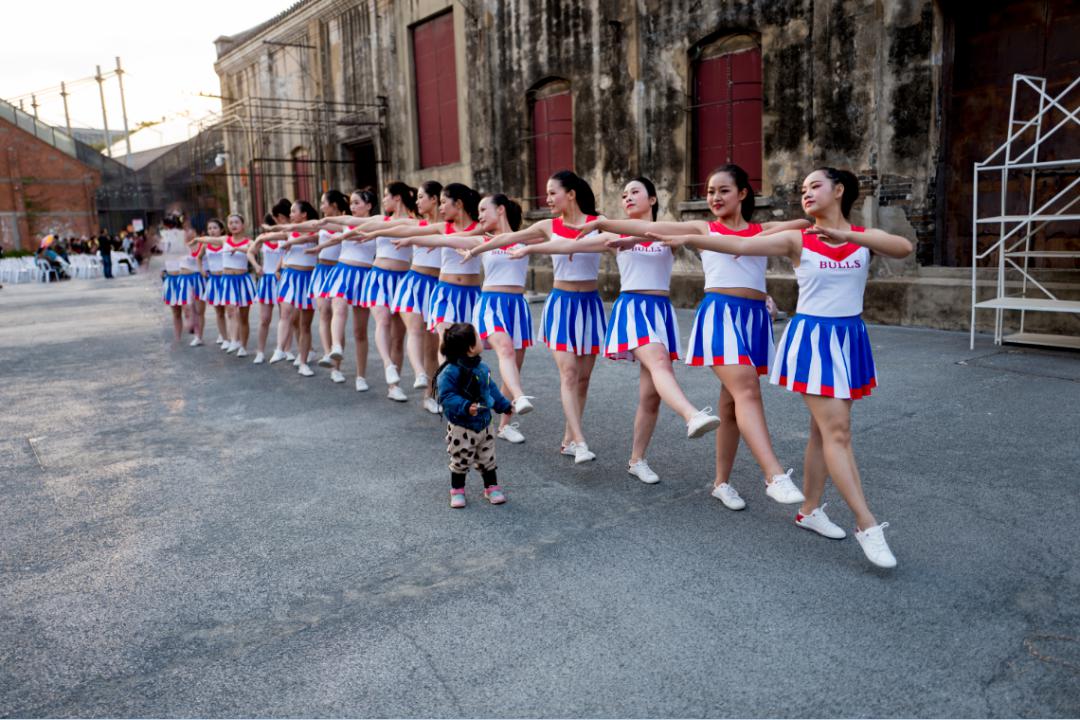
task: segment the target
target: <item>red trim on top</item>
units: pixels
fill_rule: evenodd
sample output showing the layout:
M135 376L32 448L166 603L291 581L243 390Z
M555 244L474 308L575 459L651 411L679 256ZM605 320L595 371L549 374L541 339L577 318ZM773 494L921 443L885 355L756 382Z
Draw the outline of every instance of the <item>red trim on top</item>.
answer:
M846 259L858 251L863 246L853 243L847 243L837 246L827 244L817 235L803 233L803 248L821 255L835 261L841 261Z
M452 223L446 221L444 229L444 234L448 235L453 234L457 232ZM463 229L461 232L468 232L474 229L478 225L477 221L473 221L470 225Z
M755 223L750 223L747 228L740 230L735 230L730 228L719 221L711 221L708 228L713 232L724 235L729 235L743 237L748 237L760 234L762 231L762 225Z
M387 222L391 220L392 218L393 217L389 215L385 215L384 217L383 215L383 221Z
M243 245L249 242L247 238L242 238L239 242L234 242L232 236L228 236L227 240L226 240L228 244L232 247L238 247Z
M565 229L564 223L561 217L553 218L552 233L568 239L574 239L578 237L578 232ZM586 215L586 222L591 222L597 219L599 216L591 215Z
M277 250L279 246L279 243L275 242L270 242L268 241L264 243L265 246L272 250Z
M428 225L429 224L427 220L422 219L418 222L418 226L423 227Z

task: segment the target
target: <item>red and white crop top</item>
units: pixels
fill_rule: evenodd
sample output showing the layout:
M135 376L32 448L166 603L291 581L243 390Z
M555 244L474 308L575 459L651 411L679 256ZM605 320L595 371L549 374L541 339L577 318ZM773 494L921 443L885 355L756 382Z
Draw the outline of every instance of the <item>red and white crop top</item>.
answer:
M746 288L766 292L765 273L767 265L767 257L741 256L705 250L700 253L704 271L706 288ZM709 222L710 234L744 237L749 237L759 234L762 230L761 224L751 223L746 229L735 231L717 221Z
M316 255L304 252L308 249L315 247L317 238L317 234L313 233L306 233L292 232L289 239L295 239L305 237L309 239L302 243L295 244L288 249L283 260L284 264L300 268L313 268L317 263Z
M393 243L395 238L383 237L379 237L375 239L376 245L376 258L384 258L403 262L410 263L412 259L412 248L408 247L396 248ZM384 216L383 220L389 222L393 216Z
M529 257L527 256L516 259L510 257L509 252L520 245L515 244L510 246L489 251L481 255L484 273L484 287L506 286L525 287L529 264Z
M817 235L804 233L799 266L795 270L799 291L796 313L827 317L850 317L862 314L864 294L870 262L870 250L864 246L849 242L839 246L828 245ZM864 233L864 227L852 226L851 231Z
M324 248L319 251L318 258L321 261L326 261L337 262L342 251L342 243ZM324 242L336 233L324 229L319 231L319 244Z
M442 265L442 248L436 248L413 246L412 251L412 265L418 267L422 267L430 269L440 269ZM427 220L420 220L418 225L422 227L429 225Z
M442 251L442 259L441 270L443 274L479 275L481 271L482 261L480 257L473 257L466 261L458 252L456 248L444 247ZM443 234L450 235L456 233L452 223L446 222ZM465 228L464 232L472 231L478 224L474 221Z
M601 257L599 253L574 254L572 260L569 255L552 255L554 281L594 281L598 278L600 261ZM565 227L561 218L555 218L552 222L552 234L558 237L569 239L575 239L578 233ZM593 215L587 215L585 221L590 222L598 218Z
M222 248L223 264L224 269L233 270L248 270L248 259L246 255L247 238L242 238L238 240L234 240L232 236L228 236Z
M223 269L223 246L215 247L211 245L205 245L205 257L207 272L216 273L221 273Z
M278 243L266 242L262 244L262 266L264 274L275 274L281 265L282 256L284 255L284 251Z
M172 273L180 272L182 259L191 252L185 242L185 233L183 229L168 228L161 231L161 249L165 264L165 271Z
M341 243L341 251L337 261L352 265L367 266L371 266L375 260L376 245L375 241L371 241L347 239ZM348 231L354 229L354 226L347 226Z
M180 270L183 272L198 272L198 265L197 261L198 251L194 252L190 252L183 257L180 262Z
M671 249L662 243L656 242L642 242L629 249L617 251L616 259L620 274L620 291L629 292L647 290L669 290L673 264L673 255Z

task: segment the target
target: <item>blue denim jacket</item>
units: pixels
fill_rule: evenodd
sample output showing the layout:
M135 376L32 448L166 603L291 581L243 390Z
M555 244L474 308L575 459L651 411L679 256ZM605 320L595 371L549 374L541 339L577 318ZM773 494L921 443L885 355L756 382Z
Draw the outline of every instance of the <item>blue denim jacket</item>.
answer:
M444 413L450 423L475 431L481 431L490 424L493 410L500 415L511 409L511 403L502 394L491 377L490 368L477 357L463 360L446 365L440 374L438 380L438 397ZM477 403L481 406L475 418L468 413L468 408L473 403ZM475 361L475 367L469 367L471 361Z

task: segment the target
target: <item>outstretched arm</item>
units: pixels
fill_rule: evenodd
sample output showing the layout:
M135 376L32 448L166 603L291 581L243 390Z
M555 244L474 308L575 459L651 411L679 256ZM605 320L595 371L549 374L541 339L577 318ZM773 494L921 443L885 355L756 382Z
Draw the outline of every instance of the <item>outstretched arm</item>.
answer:
M747 237L724 235L665 235L650 232L646 233L647 237L659 241L672 248L689 245L700 250L708 250L735 255L754 256L787 256L797 263L802 249L801 232L793 230L788 230L770 234Z
M762 223L762 231L759 235L768 235L778 231L791 230L803 230L812 226L811 221L804 219L795 219L797 220L779 221L775 221Z
M658 221L627 219L617 219L602 218L576 226L569 223L564 223L565 227L572 230L578 230L580 236L585 236L594 231L640 236L647 232L682 235L695 233L708 234L708 224L703 221Z
M430 248L438 248L447 247L462 250L469 250L484 241L474 236L465 236L457 234L451 235L436 235L402 238L398 238L393 241L395 248L415 246Z
M606 241L614 237L608 234L602 234L591 237L579 239L572 239L557 237L547 241L515 248L510 253L511 257L518 258L533 254L549 254L570 255L582 253L594 254L608 252Z
M485 252L506 247L518 243L533 245L547 241L551 236L551 220L544 220L536 223L527 228L518 231L496 235L491 239L475 246L464 254L465 259L469 259Z
M904 258L913 252L913 245L907 238L875 229L869 229L859 232L815 226L806 233L819 235L830 241L840 243L849 242L867 247L873 252L894 258Z

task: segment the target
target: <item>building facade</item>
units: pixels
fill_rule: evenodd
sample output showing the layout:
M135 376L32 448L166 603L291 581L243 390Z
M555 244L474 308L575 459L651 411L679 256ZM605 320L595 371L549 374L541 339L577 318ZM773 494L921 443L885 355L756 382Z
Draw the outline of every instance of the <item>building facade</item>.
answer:
M550 172L569 166L593 184L601 210L618 216L621 187L639 173L656 181L664 217L704 217L703 179L719 162L734 161L748 169L757 191L759 219L800 216L799 189L806 172L822 165L850 168L861 178L862 194L854 220L910 237L918 248L912 261L879 266L884 274L917 273L919 265L960 266L969 262L971 243L971 168L1006 137L1012 74L1020 72L1047 77L1051 87L1063 87L1080 73L1080 10L1068 0L989 1L962 17L963 3L928 0L756 0L713 2L641 0L302 0L283 13L244 33L217 40L231 204L258 214L279 197L314 200L322 188L350 189L398 178L415 185L427 179L466 182L483 191L501 191L524 200L531 219L543 215L543 184Z

